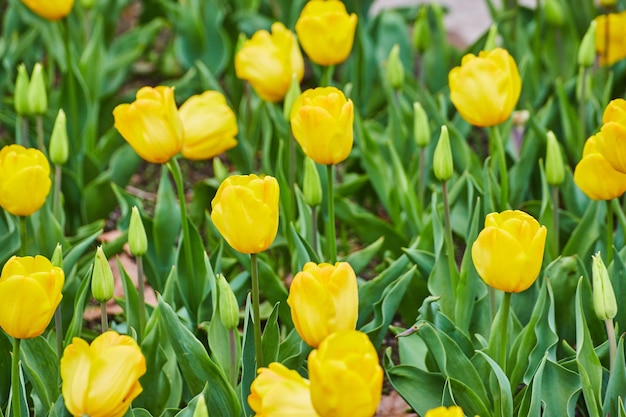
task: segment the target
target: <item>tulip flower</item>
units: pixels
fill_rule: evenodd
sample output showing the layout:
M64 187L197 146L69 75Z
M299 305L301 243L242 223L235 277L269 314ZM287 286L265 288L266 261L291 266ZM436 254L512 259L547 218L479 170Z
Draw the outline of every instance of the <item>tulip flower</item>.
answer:
M428 410L425 415L425 417L464 417L464 414L462 408L458 406L454 406L448 407L442 406L434 409Z
M349 156L353 143L353 132L354 110L352 101L346 98L343 92L333 87L321 87L307 90L301 94L294 104L291 113L291 121L292 133L306 155L318 163L327 165L340 163Z
M170 87L159 86L155 88L143 87L137 91L136 99L133 103L118 105L113 111L115 127L122 136L143 159L152 163L165 163L181 151L183 145L184 131L174 98L174 90Z
M296 23L295 27L298 38L306 54L314 63L326 66L334 65L344 62L348 57L352 49L357 21L357 16L353 13L349 15L342 1L336 0L323 1L319 0L311 0L304 7Z
M238 78L248 81L259 96L265 101L276 102L282 100L289 89L292 77L295 72L298 82L301 81L304 74L304 62L294 34L281 23L277 22L271 26L271 34L265 30L257 31L250 40L245 41L235 58L235 70Z
M599 152L597 142L601 140L602 132L601 132L587 139L583 151L583 157L576 166L574 172L574 181L579 188L590 198L594 200L610 200L620 196L626 192L626 175L614 169L604 155Z
M600 134L596 135L596 145L598 151L616 171L626 174L626 153L623 149L626 144L626 100L622 99L617 99L610 102L607 106L603 114L603 123Z
M303 271L297 273L291 285L287 302L291 309L291 313L294 324L299 334L306 343L313 347L318 347L327 336L339 330L355 330L358 314L358 291L356 274L348 262L342 262L332 265L326 263L318 264L309 262L304 265Z
M227 104L223 94L216 91L206 91L200 95L194 95L182 104L179 111L184 131L184 140L182 148L182 155L186 158L192 160L200 160L209 159L224 152L237 144L235 137L238 132L237 121L234 113Z
M54 21L62 19L70 13L74 4L74 0L22 0L22 3L26 5L32 12L47 20Z
M49 260L43 256L29 257L14 257L7 261L2 270L0 277L0 327L8 334L17 339L33 338L42 334L51 320L58 305L62 298L61 290L64 284L64 273L61 268L53 266Z
M320 345L318 349L311 352L308 358L308 365L312 403L315 409L321 417L370 417L374 415L381 397L383 374L382 368L379 364L377 352L366 334L353 330L346 330L334 333L326 338Z
M610 65L622 59L626 58L626 12L602 14L595 18L596 26L595 48L599 56L599 62L601 66Z
M472 260L480 277L490 286L496 289L511 293L524 291L532 285L538 276L542 264L547 230L545 226L541 226L533 217L524 212L508 210L500 213L491 213L486 216L485 227L478 236L472 247Z
M120 335L114 331L108 331L94 339L90 346L86 341L79 338L74 338L71 344L66 347L60 364L60 369L62 381L62 393L66 408L75 416L106 417L119 417L125 415L132 401L143 391L138 379L146 372L146 361L138 345L130 336Z
M273 362L266 368L259 368L257 376L251 386L251 392L248 398L248 403L257 416L280 417L318 417L313 407L310 394L309 381L300 376L296 371L290 370L280 363Z
M0 207L12 214L19 216L26 216L30 215L42 207L51 188L50 171L49 162L42 152L33 148L25 148L20 145L7 145L0 150Z
M231 247L242 253L249 254L255 254L263 251L269 247L274 240L278 230L279 186L277 180L272 176L259 177L251 173L250 175L235 175L227 178L221 183L213 200L211 218L216 227Z
M496 48L489 51L481 51L478 56L469 53L463 57L461 66L453 68L449 74L450 98L457 110L466 121L473 125L483 127L495 126L503 122L508 118L515 107L521 92L521 78L515 62L506 49Z
M619 98L611 101L609 103L605 109L602 122L605 124L611 122L618 122L626 118L626 100Z

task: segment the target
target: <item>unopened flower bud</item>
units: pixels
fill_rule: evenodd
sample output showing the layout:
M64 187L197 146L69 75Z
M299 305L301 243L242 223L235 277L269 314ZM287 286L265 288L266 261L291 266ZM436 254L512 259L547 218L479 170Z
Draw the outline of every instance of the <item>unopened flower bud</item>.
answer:
M62 245L59 243L57 243L56 247L50 260L52 265L61 268L63 268L63 254Z
M583 67L590 67L594 65L596 58L595 40L596 36L596 24L595 20L591 21L590 25L581 42L578 53L578 64Z
M485 43L484 50L489 51L495 49L497 46L498 28L497 24L493 23L490 27L487 36Z
M18 67L18 73L17 78L15 83L14 106L15 110L18 114L23 116L31 113L29 102L29 85L30 83L28 74L26 68L24 64L20 64Z
M615 6L617 2L617 0L599 0L600 5L603 7L607 8L611 8Z
M295 101L301 94L301 90L300 85L297 74L294 72L292 75L290 86L285 96L283 106L283 115L286 120L290 121L291 110Z
M32 72L30 81L28 94L30 109L33 114L43 114L47 111L48 105L47 94L42 64L36 63Z
M114 280L111 268L101 246L97 248L93 267L91 287L93 297L100 303L104 303L113 297L114 291Z
M564 12L561 4L559 0L545 0L544 7L544 11L546 20L548 24L559 27L563 25L565 21L564 18Z
M551 130L547 134L546 164L545 170L546 172L546 177L548 184L555 186L559 185L564 181L565 175L565 171L563 159L559 145L555 135Z
M400 48L398 44L394 44L389 54L387 59L386 70L386 75L387 81L392 88L396 90L400 90L404 83L405 71L404 67L400 58Z
M424 52L428 47L430 43L430 29L428 19L428 6L424 5L420 7L419 12L414 25L413 36L413 46L417 52Z
M239 322L239 305L230 285L222 274L217 274L218 296L218 310L221 321L227 329L237 329Z
M592 266L593 296L593 301L594 309L598 318L601 320L613 319L617 313L617 304L615 295L609 276L607 269L599 252L597 254L592 256L593 261Z
M451 149L447 127L445 125L441 127L441 133L436 147L434 152L433 169L436 177L442 181L446 181L451 178L454 169Z
M84 9L86 10L90 10L95 4L95 0L81 0L81 4Z
M208 410L206 404L205 397L204 399L204 394L200 394L196 403L195 409L192 417L208 417Z
M141 216L137 207L133 206L131 213L130 222L128 232L128 240L130 251L133 256L142 256L146 254L148 247L147 237L144 226L141 219Z
M312 207L318 206L322 201L322 186L315 162L306 156L305 161L305 165L303 183L303 189L304 199L307 204Z
M429 143L431 134L429 125L429 121L426 113L420 102L413 102L414 118L414 140L418 147L426 147Z
M69 153L69 147L66 123L66 116L62 108L60 109L57 115L51 136L49 147L50 157L51 161L56 165L62 166L67 162Z

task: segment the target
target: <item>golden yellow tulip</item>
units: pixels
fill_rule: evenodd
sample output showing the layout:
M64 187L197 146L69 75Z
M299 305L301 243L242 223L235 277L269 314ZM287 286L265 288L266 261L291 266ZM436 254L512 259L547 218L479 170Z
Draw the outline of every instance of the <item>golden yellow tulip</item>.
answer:
M119 417L125 415L132 401L143 391L138 379L146 372L146 361L138 345L130 336L120 335L114 331L108 331L94 339L90 346L84 339L74 338L71 344L66 347L60 364L60 369L62 381L62 394L67 408L73 416L106 417Z
M357 21L357 16L353 13L349 15L346 10L344 3L338 0L311 0L304 7L295 25L296 33L301 44L308 57L316 64L327 66L339 64L347 59L352 49Z
M321 343L318 349L311 352L308 358L308 365L311 395L314 408L321 417L370 417L374 415L381 398L383 372L378 360L377 352L366 334L353 330L344 330L330 335Z
M490 51L481 51L478 57L472 54L468 54L463 57L461 65L452 69L449 74L450 98L457 110L468 123L476 126L485 127L497 125L505 121L514 109L521 93L521 78L515 61L505 49L496 48Z
M287 301L291 309L291 315L295 326L302 339L312 347L317 347L330 334L340 330L355 330L358 314L358 290L356 274L348 262L339 262L334 265L323 263L318 265L309 261L304 266L303 270L297 273L291 284Z
M253 254L261 252L268 248L274 240L277 234L279 215L279 186L277 180L270 176L260 177L251 173L251 175L236 175L226 178L220 185L212 202L212 208L211 219L218 230L231 247L242 253Z
M292 74L296 75L298 82L302 80L304 73L304 61L294 34L281 23L276 21L271 28L271 34L265 30L257 31L250 40L245 41L235 57L235 70L238 78L248 81L259 96L264 100L272 102L277 102L283 99L291 85Z
M472 247L472 260L480 277L491 287L507 292L520 292L525 290L533 284L539 273L542 264L547 230L545 226L541 226L533 217L524 212L508 210L500 213L491 213L487 215L484 228L478 236Z
M11 214L22 216L28 216L41 208L45 202L51 186L49 162L42 152L33 148L26 148L16 144L3 147L0 151L0 206Z
M602 14L595 18L596 26L595 48L599 56L599 61L600 65L610 65L622 59L626 58L626 12Z
M64 283L64 273L61 268L53 266L49 260L42 256L30 257L14 257L7 261L2 270L0 277L0 327L8 334L17 339L33 338L42 334L48 325L56 309L62 298L62 290Z
M155 88L149 87L143 87L137 91L136 100L132 103L119 105L113 110L114 120L114 126L141 158L152 163L165 163L180 152L183 145L184 131L174 98L174 90L170 87L159 86Z
M574 180L577 186L590 198L594 200L608 200L619 197L626 192L626 175L616 170L598 149L598 142L602 141L603 131L589 138L585 143L583 151L583 157L576 166L574 172Z
M626 100L619 98L613 100L609 102L603 113L603 124L611 122L618 122L621 120L626 118Z
M334 87L320 87L307 90L300 95L293 105L290 117L293 135L305 154L316 162L323 165L337 164L345 160L350 154L353 144L354 107L352 101L346 98L342 91Z
M22 3L26 5L32 12L50 21L55 21L67 16L71 11L75 0L22 0Z
M179 111L184 131L184 140L182 148L182 155L186 158L192 160L202 160L211 158L224 152L236 146L237 142L235 138L238 132L237 121L234 113L227 104L224 95L217 91L206 91L200 95L194 95L182 104Z
M448 407L441 406L430 410L426 412L425 417L464 417L464 414L462 408L458 406L454 406Z
M274 362L267 367L258 369L258 375L251 385L251 392L248 398L248 403L258 417L318 417L312 405L310 394L309 381L300 376L296 371L290 370L280 363Z

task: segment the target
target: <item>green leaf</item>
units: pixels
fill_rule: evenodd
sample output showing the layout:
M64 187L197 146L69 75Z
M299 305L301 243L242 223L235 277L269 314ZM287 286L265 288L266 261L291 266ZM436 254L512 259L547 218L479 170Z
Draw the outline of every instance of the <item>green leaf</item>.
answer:
M500 405L499 409L496 409L494 414L503 417L513 417L513 401L510 383L503 371L496 362L483 352L477 350L476 353L485 359L495 374L498 384L498 393L492 393L493 398L496 399L495 403Z
M263 332L262 339L262 346L264 366L276 361L278 357L280 337L280 329L278 323L279 304L277 302L274 306L270 315L266 322Z
M584 259L588 257L594 244L602 235L602 231L601 226L605 223L606 213L605 206L602 202L592 201L588 206L582 218L570 236L565 246L562 251L562 255L566 256L575 254Z
M384 237L381 237L375 241L371 244L363 248L356 251L352 252L346 257L344 261L349 263L352 267L357 275L364 269L367 267L367 266L381 249L383 245L384 241Z
M190 242L186 242L183 238L179 247L177 259L177 281L183 303L187 308L194 323L198 323L198 314L200 306L207 293L207 278L210 266L203 242L198 232L193 223L188 220ZM185 259L185 252L188 248L190 252L193 265L189 268Z
M24 371L28 379L33 386L33 390L38 399L35 403L37 414L42 413L45 415L49 414L51 404L56 400L60 393L58 382L59 380L59 363L57 354L50 344L41 336L35 338L22 340L21 345L21 353L20 357Z
M127 334L130 334L130 329L132 328L138 331L139 327L138 298L138 291L134 283L125 269L119 258L116 259L122 282L125 297L123 302L125 310L128 328ZM139 334L138 339L139 344L143 339L143 335Z
M74 310L71 322L65 333L64 345L66 346L71 343L73 337L80 337L82 328L84 310L90 294L90 286L92 266L90 266L81 283L74 302Z
M622 334L617 347L615 363L612 371L610 374L603 402L602 413L603 416L613 416L618 415L619 399L626 391L626 365L624 353L624 334Z
M242 374L239 389L240 404L245 416L251 415L252 411L248 403L247 399L250 393L250 387L256 376L256 361L255 356L254 333L252 314L251 308L252 304L250 295L248 295L246 302L245 315L243 331L242 354Z

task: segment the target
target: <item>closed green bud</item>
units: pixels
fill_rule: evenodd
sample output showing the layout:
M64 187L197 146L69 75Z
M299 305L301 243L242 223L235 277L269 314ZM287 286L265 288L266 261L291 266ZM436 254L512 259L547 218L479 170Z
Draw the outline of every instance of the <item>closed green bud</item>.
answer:
M218 310L221 321L227 329L237 329L239 322L239 305L230 285L222 274L217 274L218 302Z
M144 226L141 219L141 216L137 207L133 206L131 213L130 222L128 232L128 240L130 251L133 256L142 256L146 254L148 247L147 237Z
M63 268L63 254L62 247L60 243L57 243L55 249L51 258L51 261L52 265L61 268Z
M14 104L15 111L20 115L29 115L31 112L29 102L29 77L24 64L20 64L18 67L18 73L15 85Z
M400 58L400 48L398 44L394 44L388 56L386 67L386 75L387 81L392 88L396 90L401 90L404 83L405 71L404 67Z
M453 161L449 137L448 130L445 125L441 127L441 133L436 147L434 152L433 169L436 177L442 181L446 181L451 178L454 170Z
M559 0L545 0L544 5L544 11L546 20L548 24L559 27L563 25L565 21L563 8Z
M490 26L485 43L484 50L489 51L495 49L497 46L498 29L497 24L496 25L495 23Z
M46 86L44 78L43 67L40 63L36 63L32 71L28 92L28 94L30 109L33 114L45 114L48 108L48 103Z
M565 168L559 144L553 132L549 131L547 135L546 164L545 170L546 172L546 177L548 184L555 186L559 185L564 181L565 175Z
M606 8L611 8L615 6L617 2L617 0L599 0L600 5Z
M81 6L86 10L90 10L95 4L95 0L81 0Z
M111 268L101 246L97 248L94 263L92 277L91 288L93 297L100 303L104 303L113 297L114 291L114 280Z
M430 43L430 29L428 19L428 6L424 5L420 7L418 15L414 24L413 35L413 46L417 52L424 52L428 47Z
M208 411L206 404L205 397L204 399L204 394L200 394L196 403L195 409L192 417L207 417L209 416Z
M591 21L590 25L581 42L578 53L578 64L583 67L590 67L594 65L596 58L595 40L596 36L596 21Z
M592 266L593 296L593 303L595 312L598 318L601 320L613 319L617 313L617 304L615 295L609 276L607 269L599 252L597 254L592 256L593 261Z
M426 147L429 143L431 134L428 117L420 102L413 102L414 118L414 125L413 123L414 131L414 140L418 147Z
M303 183L303 189L304 199L307 204L312 207L315 207L322 203L322 187L320 177L315 162L311 159L305 156L305 165Z
M66 123L66 116L62 108L60 109L57 115L51 136L49 147L50 157L51 161L56 165L62 166L67 162L69 153L69 147Z
M291 110L295 101L301 94L301 90L299 82L295 72L292 74L290 86L285 96L284 100L283 109L283 113L285 120L290 121Z

